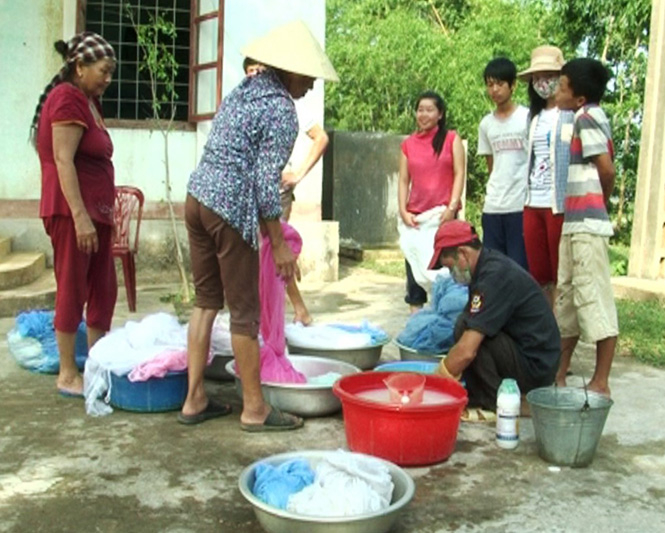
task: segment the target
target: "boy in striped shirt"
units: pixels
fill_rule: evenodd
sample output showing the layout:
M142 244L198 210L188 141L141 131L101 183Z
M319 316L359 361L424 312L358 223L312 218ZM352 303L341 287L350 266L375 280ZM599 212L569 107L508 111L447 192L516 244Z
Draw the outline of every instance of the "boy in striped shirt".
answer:
M564 220L559 253L558 292L556 315L561 334L562 354L556 381L557 385L564 386L572 355L580 336L586 341L596 345L596 365L588 389L609 396L610 392L608 381L618 335L617 314L611 286L608 249L613 230L608 216L607 207L614 184L615 175L610 123L599 105L609 79L609 72L599 61L586 58L570 60L562 69L555 103L561 109L567 109L575 112L570 154L569 174L565 198Z

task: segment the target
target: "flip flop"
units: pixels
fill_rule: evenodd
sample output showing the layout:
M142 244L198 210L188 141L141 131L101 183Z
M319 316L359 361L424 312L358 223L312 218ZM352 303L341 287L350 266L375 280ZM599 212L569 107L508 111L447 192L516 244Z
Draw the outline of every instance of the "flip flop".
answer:
M284 431L297 429L303 426L304 422L302 418L281 411L271 405L271 410L267 418L262 424L241 424L241 428L243 431L256 433L257 432L267 432Z
M201 423L211 419L222 417L231 413L232 409L230 405L220 404L209 399L208 404L204 410L196 414L190 415L184 415L181 411L178 415L177 419L179 423L186 425L193 425Z
M479 407L477 408L465 408L461 416L461 421L466 422L496 422L496 414L492 411L486 410Z
M68 398L83 398L84 396L82 392L77 392L66 390L67 389L58 388L58 393L61 397Z

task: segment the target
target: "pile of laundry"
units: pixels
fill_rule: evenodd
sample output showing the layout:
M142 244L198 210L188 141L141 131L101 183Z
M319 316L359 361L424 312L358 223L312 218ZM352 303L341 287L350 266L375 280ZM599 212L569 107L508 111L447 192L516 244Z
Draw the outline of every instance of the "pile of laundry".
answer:
M454 343L454 329L457 318L463 310L468 300L468 288L453 281L451 277L440 276L436 278L432 288L432 297L431 306L426 307L410 316L404 330L396 337L397 343L423 353L438 354L447 353Z
M312 468L306 459L294 459L275 466L265 463L259 463L255 469L255 484L250 488L255 496L266 504L300 515L326 517L347 517L380 511L390 506L394 485L389 471L385 464L374 458L338 450L328 454Z
M18 314L15 321L15 327L8 332L7 339L9 349L14 358L20 366L33 372L55 374L59 373L59 352L57 346L54 325L54 311L44 310L33 310L24 312ZM75 345L75 357L77 366L82 370L88 355L87 340L87 328L85 322L81 322L77 331Z
M113 330L97 342L91 349L85 365L84 378L84 393L86 412L94 416L102 416L112 412L112 408L108 404L111 394L111 373L120 376L126 376L132 382L146 381L152 378L163 378L168 372L184 371L187 367L187 325L181 325L174 315L162 312L148 315L139 322L129 321L122 327ZM211 348L207 361L209 365L214 353L231 353L229 322L228 314L219 314L214 322L212 335Z

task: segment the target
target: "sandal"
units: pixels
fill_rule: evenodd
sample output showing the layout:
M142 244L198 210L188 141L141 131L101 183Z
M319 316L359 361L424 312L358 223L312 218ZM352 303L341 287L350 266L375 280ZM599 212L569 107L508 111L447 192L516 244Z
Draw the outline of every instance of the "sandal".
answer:
M271 410L265 421L261 424L245 424L241 423L241 430L248 432L270 432L292 430L300 428L304 425L304 420L301 418L291 414L283 412L275 407L271 406Z
M232 409L230 405L219 404L209 399L208 404L204 410L196 414L190 415L186 415L181 412L178 415L177 419L179 423L186 425L193 425L201 423L211 419L222 417L231 413Z

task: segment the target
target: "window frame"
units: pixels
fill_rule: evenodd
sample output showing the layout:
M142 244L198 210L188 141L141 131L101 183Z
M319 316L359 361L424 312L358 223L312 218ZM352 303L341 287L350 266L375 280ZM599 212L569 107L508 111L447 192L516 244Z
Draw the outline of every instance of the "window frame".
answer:
M197 107L196 94L197 75L202 71L216 68L216 95L215 110L220 106L222 92L224 17L225 0L218 0L218 9L197 16L200 0L190 0L190 43L189 56L188 119L174 122L175 129L191 130L198 122L212 119L216 111L201 113L196 112ZM198 45L199 27L202 22L217 19L217 57L215 61L198 64L197 59L199 51ZM110 127L128 127L132 129L151 129L152 118L141 119L107 119L106 124ZM76 32L79 33L86 30L87 0L76 0Z
M191 0L190 46L189 79L189 121L194 123L212 119L221 102L222 88L224 20L224 8L225 0L218 0L218 9L199 15L199 0ZM216 68L216 97L215 108L212 112L196 113L197 104L196 93L198 82L198 73L212 68ZM197 59L199 50L198 45L200 23L217 18L217 60L199 64Z

